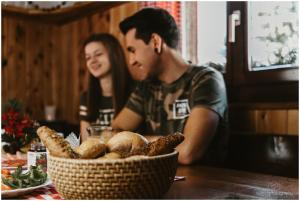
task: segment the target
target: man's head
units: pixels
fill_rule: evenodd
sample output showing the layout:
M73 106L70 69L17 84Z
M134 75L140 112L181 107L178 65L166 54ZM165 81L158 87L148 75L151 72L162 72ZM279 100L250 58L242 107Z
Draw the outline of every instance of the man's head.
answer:
M167 11L159 8L145 8L131 16L122 21L119 26L122 32L125 36L127 49L129 52L129 62L132 68L138 68L143 71L142 76L140 79L144 80L150 76L155 76L162 70L158 68L161 54L163 54L164 47L169 48L176 49L178 45L179 37L179 33L178 28L174 19Z

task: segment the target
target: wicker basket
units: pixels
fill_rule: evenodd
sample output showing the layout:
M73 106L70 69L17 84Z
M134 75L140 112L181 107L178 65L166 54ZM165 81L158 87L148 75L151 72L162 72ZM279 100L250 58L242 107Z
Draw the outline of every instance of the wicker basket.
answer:
M54 184L57 191L66 199L146 199L161 198L167 191L172 183L176 173L178 156L178 152L174 151L173 153L158 156L143 158L113 159L115 160L97 160L75 159L68 159L49 156L48 171L51 179Z

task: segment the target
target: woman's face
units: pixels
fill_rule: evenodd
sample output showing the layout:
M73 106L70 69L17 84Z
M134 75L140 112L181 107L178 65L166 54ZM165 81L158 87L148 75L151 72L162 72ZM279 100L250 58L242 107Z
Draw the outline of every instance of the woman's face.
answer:
M85 54L86 64L89 71L93 76L97 78L101 78L106 76L110 74L111 67L110 65L109 56L107 51L103 44L100 42L89 42L85 47Z

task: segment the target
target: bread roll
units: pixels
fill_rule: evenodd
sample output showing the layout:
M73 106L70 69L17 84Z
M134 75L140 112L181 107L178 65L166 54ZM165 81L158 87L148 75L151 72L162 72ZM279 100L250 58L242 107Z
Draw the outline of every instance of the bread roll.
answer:
M131 160L136 159L134 160L143 159L149 158L149 156L143 155L135 155L125 158L125 160Z
M107 143L107 145L109 152L115 152L119 153L122 157L126 157L129 153L138 149L140 149L148 145L148 141L146 138L139 134L127 131L122 131L124 132L120 132L113 136Z
M163 137L160 137L160 138L152 142L148 143L148 145L142 148L131 151L127 156L142 155L153 156L165 154L170 153L175 149L177 145L178 145L184 140L184 136L183 135L179 133L177 133Z
M102 155L105 154L106 149L106 145L103 143L98 139L98 140L94 138L89 138L83 142L80 146L76 148L76 152L80 155L80 158L88 159L92 159Z
M78 154L75 153L72 149L69 143L61 136L57 135L57 133L49 128L45 126L44 126L37 128L37 133L39 137L50 153L53 156L65 158L78 158Z
M113 152L109 152L111 153L107 153L103 156L97 159L117 159L121 158L121 155L119 153Z
M179 133L177 133L163 137L160 138L153 142L149 143L147 153L148 156L152 156L165 154L173 152L173 151L176 147L178 145L184 140L184 136L183 135Z
M101 132L100 139L101 140L106 144L109 140L110 139L112 138L115 133L113 132L115 131L105 130Z

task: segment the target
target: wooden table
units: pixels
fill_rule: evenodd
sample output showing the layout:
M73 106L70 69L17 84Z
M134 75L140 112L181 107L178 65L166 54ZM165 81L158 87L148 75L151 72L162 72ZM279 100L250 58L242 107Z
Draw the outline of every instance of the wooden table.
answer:
M228 169L207 167L198 165L194 166L179 166L177 172L176 176L186 176L185 180L174 182L164 198L167 199L298 199L299 195L298 188L298 179L289 178L276 176L253 173Z
M176 176L185 176L185 180L175 181L172 185L167 193L162 199L298 199L298 179L253 173L220 168L207 167L197 165L199 166L179 166L177 172ZM35 194L14 198L15 199L28 199L39 198L37 199L49 198L49 193L51 194L52 199L61 198L54 189L51 192L43 193L35 192Z

